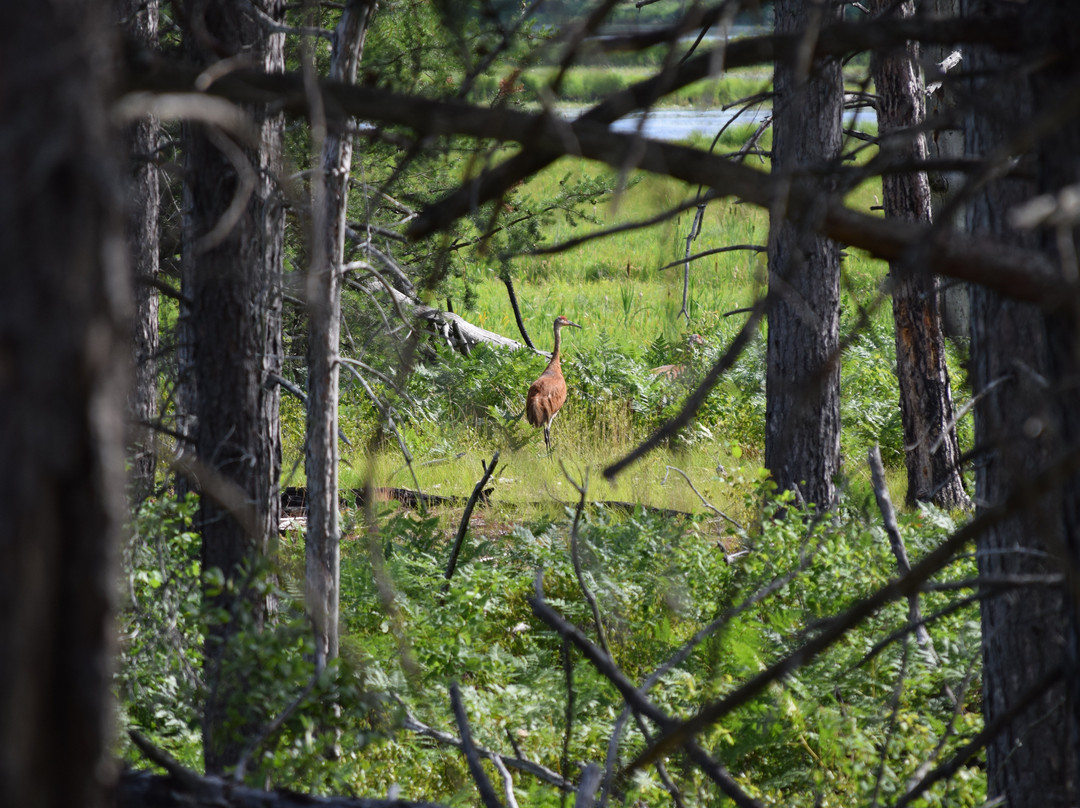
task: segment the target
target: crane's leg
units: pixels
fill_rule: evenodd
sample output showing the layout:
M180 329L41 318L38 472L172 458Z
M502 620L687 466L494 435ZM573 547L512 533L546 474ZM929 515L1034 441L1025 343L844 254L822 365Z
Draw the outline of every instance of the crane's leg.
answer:
M549 454L551 453L550 430L550 421L544 425L544 435L546 447Z

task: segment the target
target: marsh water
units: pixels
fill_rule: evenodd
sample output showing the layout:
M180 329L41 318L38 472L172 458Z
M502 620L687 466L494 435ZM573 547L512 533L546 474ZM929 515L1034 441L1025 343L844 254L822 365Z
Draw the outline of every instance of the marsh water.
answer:
M643 136L664 141L678 141L696 134L711 138L738 113L739 109L704 109L658 108L647 113L635 113L620 119L611 125L612 130L627 133L637 132L640 125ZM734 125L744 124L758 125L773 113L769 108L743 111ZM875 118L873 111L864 109L857 111L847 111L844 115L845 127L857 122L862 123L872 122ZM572 121L584 110L580 107L560 108L559 113Z

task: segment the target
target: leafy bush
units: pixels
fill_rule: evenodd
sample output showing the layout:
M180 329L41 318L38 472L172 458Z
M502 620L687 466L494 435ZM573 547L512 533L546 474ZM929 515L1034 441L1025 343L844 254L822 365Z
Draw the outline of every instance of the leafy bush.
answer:
M123 721L127 727L137 728L187 765L201 766L199 696L202 685L201 670L202 645L199 536L192 530L192 520L198 506L196 496L190 495L182 500L170 498L144 500L137 512L122 559L124 604L120 614L119 660L115 682Z
M729 692L810 638L819 627L895 575L895 564L874 512L848 502L840 519L814 520L764 483L746 496L761 518L738 542L745 554L728 564L712 526L638 512L627 518L602 511L586 512L578 536L584 580L596 598L613 658L632 681L640 682L704 626L726 615L724 623L653 687L648 696L669 714L685 716ZM525 526L469 543L450 584L444 588L445 545L436 520L398 513L381 519L378 545L394 595L395 617L370 606L380 598L368 546L356 541L344 547L342 569L343 606L352 640L380 681L397 683L410 710L429 724L448 729L447 683L460 681L474 734L480 744L506 752L508 734L526 757L558 770L567 693L560 639L528 607L537 570L542 570L545 599L594 639L597 631L572 565L569 548L571 519ZM940 665L902 638L878 645L907 622L906 608L897 603L863 623L832 648L708 730L702 739L749 790L770 804L808 805L867 800L874 791L895 796L924 761L945 757L979 728L975 690L962 687L979 656L978 620L973 605L953 611L932 624ZM603 676L572 653L574 705L570 760L602 760L622 700ZM474 797L461 760L443 750L397 741L380 742L368 752L383 763L394 758L399 776L411 770L412 798L451 798L451 804L470 804ZM954 527L947 515L929 508L903 519L902 529L914 562ZM959 777L940 787L930 801L973 806L982 799L983 785L975 770L962 769ZM677 767L687 805L715 804L715 789L694 769ZM654 773L641 773L629 788L628 798L654 802L664 793ZM555 805L555 790L516 774L518 796L528 794L534 805ZM960 602L955 591L924 596L924 614L933 614ZM970 558L956 563L949 573L962 578L974 571ZM641 747L634 729L623 742L624 757ZM962 698L958 712L942 693L946 683ZM407 652L415 666L410 678L401 661ZM894 711L888 705L892 693L900 693ZM745 479L729 483L746 490Z
M841 369L841 400L842 450L847 457L863 457L866 448L876 443L880 445L883 461L889 465L902 465L904 461L903 428L899 407L899 388L896 373L895 344L891 320L878 319L873 321L847 349Z

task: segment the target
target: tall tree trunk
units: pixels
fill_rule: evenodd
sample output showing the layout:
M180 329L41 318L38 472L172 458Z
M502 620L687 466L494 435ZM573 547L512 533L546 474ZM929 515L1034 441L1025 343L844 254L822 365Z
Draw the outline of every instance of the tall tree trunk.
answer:
M281 372L281 275L284 221L279 185L284 118L250 110L259 126L258 147L243 146L224 131L201 124L186 127L185 148L186 209L184 233L185 295L190 301L198 460L224 482L201 479L200 521L203 571L219 568L229 584L206 594L210 605L228 618L208 626L204 654L206 688L203 741L206 770L215 774L235 761L257 719L258 705L250 704L242 679L229 673L236 660L229 641L241 628L261 628L268 608L253 584L278 533L280 464L279 391L271 378ZM189 4L185 39L190 53L206 67L220 57L244 54L270 73L284 68L284 34L270 34L242 0ZM218 504L233 484L246 505L239 510ZM258 4L272 19L283 19L283 0L266 0Z
M913 255L890 266L897 363L908 484L907 501L910 506L918 501L931 502L946 508L966 507L971 504L963 487L956 430L953 421L953 404L938 302L939 279L909 262L923 262ZM878 100L877 118L881 142L880 159L899 166L927 160L926 140L920 129L924 121L923 89L918 67L918 44L910 41L905 48L889 52L875 51L871 62ZM926 172L910 170L883 174L883 203L886 217L925 224L932 223L930 190ZM890 0L873 0L873 12L897 18L914 17L915 0L906 0L898 5Z
M340 538L338 506L338 401L341 287L347 212L348 188L352 159L352 135L337 129L325 132L320 156L322 172L313 184L313 206L312 259L307 288L309 315L308 350L308 404L305 460L308 501L308 517L306 541L306 577L307 607L316 628L316 658L320 666L337 656L339 643L338 622L339 610ZM373 0L349 0L334 33L329 78L338 82L354 83L369 19L375 5Z
M839 396L839 296L840 260L838 244L815 233L826 199L836 186L823 173L838 155L841 144L842 83L840 62L832 59L812 64L776 64L774 71L774 128L772 171L789 182L789 192L771 208L768 251L770 308L768 315L765 464L781 488L798 491L805 500L827 509L835 502L834 478L839 469L840 423ZM831 3L776 0L774 6L776 33L814 37L819 27L839 19L840 6Z
M7 4L0 34L0 121L0 284L0 488L5 494L0 531L0 805L42 808L109 806L114 776L109 741L115 715L110 702L115 543L124 509L123 422L130 288L123 257L123 223L117 179L123 173L106 120L109 34L102 4L75 0Z
M928 44L923 47L926 82L926 117L929 130L924 140L930 160L959 160L965 155L963 124L954 90L963 62L962 49L950 45ZM939 306L943 331L947 338L966 347L970 338L970 289L967 283L952 280L939 286ZM966 226L962 209L947 209L948 203L963 180L963 174L955 171L931 171L928 176L933 219L941 226L962 229ZM927 0L919 5L924 16L946 19L959 17L959 0ZM950 222L941 221L947 210Z
M1080 5L1066 0L1049 0L1039 6L1035 20L1047 37L1039 42L1049 51L1049 58L1042 60L1042 69L1033 73L1033 94L1037 107L1059 118L1041 144L1038 156L1039 191L1063 202L1063 194L1075 193L1080 174L1080 129L1074 100L1070 117L1060 116L1067 97L1074 98L1080 79ZM1043 224L1041 232L1043 248L1060 270L1063 290L1069 290L1059 306L1047 316L1047 329L1057 404L1056 421L1045 425L1062 453L1080 453L1080 310L1078 250L1080 246L1080 223L1074 209ZM1080 799L1080 474L1071 474L1060 487L1065 535L1063 568L1066 572L1065 603L1067 614L1067 628L1065 680L1070 709L1061 713L1062 733L1068 737L1065 778L1075 805Z
M132 340L134 375L129 401L131 472L131 499L137 503L153 492L157 456L154 431L146 426L157 419L158 298L156 290L148 281L156 278L159 266L159 177L156 163L160 124L154 117L148 116L128 126L125 136L129 165L127 196L127 242L135 283L135 311ZM147 49L157 48L158 0L121 0L117 8L123 29L131 41Z
M1045 382L1052 377L1044 316L1037 307L1008 300L979 286L971 287L971 374L974 394L981 397L975 409L975 448L982 454L976 469L976 496L980 506L994 506L1047 465L1055 450L1053 397ZM969 49L967 95L979 101L966 126L966 149L972 158L997 157L1002 175L991 180L974 196L967 215L970 230L1035 249L1040 247L1038 235L1012 229L1009 213L1039 191L1035 172L1021 161L1008 170L1014 149L1002 147L1033 118L1035 110L1028 66L1040 63L1041 46L1009 57L977 46ZM981 599L984 668L983 710L986 723L993 722L1065 659L1064 601L1059 587L1035 586ZM987 747L988 797L1003 797L1011 808L1077 805L1073 747L1067 712L1062 709L1065 687L1057 686L1014 720ZM1054 556L1062 546L1062 516L1058 494L1050 491L987 530L978 540L977 557L981 576L1045 575L1061 569ZM982 0L964 0L965 15L992 15L999 4ZM1033 22L1031 31L1048 31ZM1055 167L1062 178L1066 166Z

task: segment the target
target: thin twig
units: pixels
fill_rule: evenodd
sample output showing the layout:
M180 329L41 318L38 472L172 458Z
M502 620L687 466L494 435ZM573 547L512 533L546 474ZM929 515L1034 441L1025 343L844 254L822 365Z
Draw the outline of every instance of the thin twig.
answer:
M665 465L667 472L660 485L667 485L668 474L673 471L681 475L689 487L698 497L705 506L737 528L742 532L746 532L743 525L717 508L702 495L694 485L687 474L683 470L671 465Z
M902 808L915 800L936 783L949 778L1009 725L1048 690L1064 678L1064 666L1058 666L1049 671L1045 676L1031 687L971 740L963 746L947 761L925 776L894 803L893 808Z
M684 271L682 299L682 305L678 316L685 316L689 322L688 298L690 279L690 265L691 245L700 233L705 210L707 206L705 202L701 202L697 205L694 218L689 232L686 237L685 244L685 253L683 261Z
M482 747L476 746L477 751L481 756L493 761L497 757L507 766L531 775L560 789L573 791L575 787L572 782L564 778L556 772L523 757L519 749L515 748L515 757L508 757ZM402 724L403 728L422 736L456 748L461 748L461 740L451 734L426 725L415 717L398 697L392 696L405 710L405 718ZM507 731L513 746L517 746Z
M233 775L233 781L237 783L243 783L247 764L251 757L268 739L272 737L310 695L318 683L323 667L317 663L316 669L308 683L293 701L273 719L243 751L238 759Z
M476 748L473 742L465 711L463 706L459 686L455 681L450 684L450 692L451 704L461 739L461 750L465 757L471 774L486 808L503 808L483 768Z
M1006 374L990 382L959 409L943 430L929 451L931 455L936 454L942 443L954 429L956 424L970 411L976 406L978 402L1004 381L1012 378L1012 374Z
M884 742L881 747L872 796L871 808L877 808L888 756L889 747L897 729L897 722L907 671L910 644L905 635L900 667L890 701L890 710Z
M683 259L671 262L658 268L657 271L663 271L683 264L687 262L692 262L702 258L717 254L735 251L750 251L759 253L767 251L767 247L763 245L747 244L738 244L706 250L696 254L687 256Z
M156 765L166 770L170 776L176 780L183 790L192 793L198 793L202 785L202 778L195 772L186 768L167 752L159 748L137 730L129 729L128 734L134 744L146 758Z
M446 580L443 589L445 593L448 589L450 580L455 570L460 552L469 524L471 514L482 494L484 487L494 472L499 456L500 451L496 450L489 464L483 467L484 473L480 480L476 483L463 512L444 576Z
M569 777L569 753L573 727L575 692L573 678L574 670L572 648L570 640L564 637L560 649L560 654L566 686L567 695L564 710L564 728L560 761L560 772L565 779ZM566 792L563 792L562 801L565 807Z
M875 444L867 451L873 489L892 551L896 559L899 573L902 577L908 575L911 569L905 545L899 529L894 508L889 495L879 446ZM933 641L922 618L917 591L908 594L909 622L916 626L915 633L919 646L928 652L936 665L940 665L940 659L934 647Z
M669 220L681 213L692 208L696 208L701 202L715 198L715 194L708 192L702 198L682 203L677 206L651 217L606 228L593 232L549 246L540 247L520 253L520 255L535 256L541 256L554 254L572 249L594 240L608 237L612 235L651 227Z
M601 617L597 600L585 581L580 556L580 536L578 528L587 497L588 481L588 470L586 470L585 478L582 484L578 484L569 474L562 460L559 460L564 477L580 494L571 528L570 535L571 558L578 584L591 610L599 644L606 654L610 655L610 649L607 642L606 634Z

